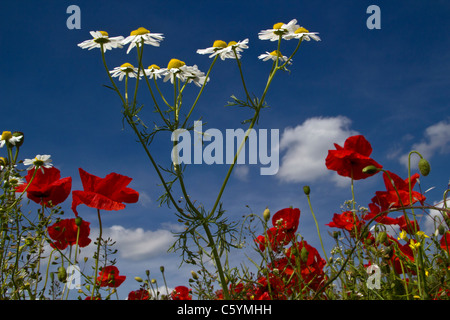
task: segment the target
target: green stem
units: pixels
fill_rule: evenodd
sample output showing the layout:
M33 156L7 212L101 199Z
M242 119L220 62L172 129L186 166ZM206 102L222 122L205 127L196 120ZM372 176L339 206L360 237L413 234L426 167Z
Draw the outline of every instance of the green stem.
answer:
M102 227L100 211L98 208L97 210L99 225L99 234L97 242L97 247L95 261L95 266L94 279L94 283L91 295L91 299L95 298L94 297L94 294L96 289L99 285L96 280L98 272L98 265L100 257L100 249L102 238Z

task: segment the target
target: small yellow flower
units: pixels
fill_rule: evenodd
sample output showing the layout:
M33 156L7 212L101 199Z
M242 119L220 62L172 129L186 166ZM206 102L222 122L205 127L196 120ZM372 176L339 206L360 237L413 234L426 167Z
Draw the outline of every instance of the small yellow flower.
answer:
M421 243L419 242L413 241L415 240L410 240L409 245L409 246L413 251L417 249L421 246Z
M428 236L422 231L418 231L417 233L416 231L416 235L422 239L427 238L429 238L429 236Z
M404 231L401 231L397 239L399 240L403 240L407 241L408 237L407 239L407 235L406 231L402 230Z

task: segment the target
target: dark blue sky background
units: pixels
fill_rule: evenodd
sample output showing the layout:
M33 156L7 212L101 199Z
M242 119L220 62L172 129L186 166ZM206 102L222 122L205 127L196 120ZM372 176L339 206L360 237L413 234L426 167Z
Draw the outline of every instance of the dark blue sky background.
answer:
M128 36L130 31L142 26L166 37L159 48L145 46L144 65L156 64L164 68L171 58L177 58L206 72L212 60L196 53L196 49L210 47L214 40L237 41L249 38L249 48L243 52L242 63L249 91L258 96L262 93L271 64L257 59L259 54L275 49L275 43L257 39L258 32L272 27L274 23L297 19L300 25L319 33L322 41L303 42L289 73L278 73L266 99L270 107L262 112L258 129L279 129L281 140L291 133L293 141L281 150L280 161L286 156L303 155L318 144L308 142L308 132L320 142L319 129L338 133L339 143L343 143L345 134L358 133L365 135L374 148L373 157L386 168L406 178L407 169L398 159L415 147L420 147L427 154L432 166L432 174L421 181L423 190L436 186L427 196L430 203L440 200L449 180L448 151L450 144L449 102L450 38L450 4L446 1L218 1L9 1L2 4L0 24L1 115L0 130L23 131L26 138L20 157L31 158L38 154L51 154L54 165L60 169L63 177L73 176L73 191L81 188L78 167L101 177L113 171L133 178L131 186L141 193L142 203L128 206L123 212L104 213L104 227L120 226L127 230L142 228L142 238L136 238L140 245L175 227L176 221L170 209L158 207L157 200L162 190L153 169L129 128L123 125L119 98L102 85L109 84L98 49L89 51L80 49L76 44L91 38L89 31L104 30L111 36ZM334 173L318 172L302 179L302 166L311 173L318 162L324 163L325 157L295 160L297 171L281 176L260 176L258 164L241 171L242 176L233 176L223 198L226 211L235 220L248 213L247 204L256 214L268 206L273 212L291 205L302 209L299 231L311 243L318 246L318 239L302 187L306 184L311 185L313 205L328 245L327 224L343 201L351 198L349 184L336 183ZM248 111L223 107L233 95L244 98L236 64L228 59L216 63L201 100L192 119L202 118L209 128L242 128L240 122L251 115ZM120 256L118 266L129 277L122 291L135 287L132 277L143 274L144 270L166 264L172 274L168 274L170 285L187 284L188 273L176 272L176 257L166 255L161 249L145 251L138 260ZM209 207L218 191L227 166L193 166L186 175L192 196ZM357 202L366 207L375 191L384 189L381 176L356 183ZM106 53L109 70L124 63L137 61L135 48L127 56L126 49L117 49ZM161 136L151 148L156 158L168 166L170 159L170 136ZM366 8L373 3L381 8L381 30L368 30ZM66 27L67 7L74 4L81 8L81 30L71 30ZM150 125L156 118L152 113L150 96L143 86L140 99L144 106L145 119ZM199 89L192 84L184 97L187 107ZM95 211L86 207L81 215L95 226ZM287 55L296 47L292 40L282 42L282 52ZM335 119L336 128L327 127L323 118ZM160 87L171 92L171 85L160 82ZM69 200L65 207L67 216L72 217ZM309 132L306 119L316 119Z

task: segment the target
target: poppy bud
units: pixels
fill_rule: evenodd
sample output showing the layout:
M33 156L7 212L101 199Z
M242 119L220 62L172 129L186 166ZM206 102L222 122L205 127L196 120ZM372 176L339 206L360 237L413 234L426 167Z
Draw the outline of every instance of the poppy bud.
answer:
M445 228L441 223L438 228L438 231L440 235L444 235L445 233Z
M160 266L160 269L161 273L164 273L165 268L163 267L165 266Z
M82 222L83 221L81 217L76 217L75 219L75 223L78 227L81 226Z
M429 162L426 159L422 158L419 161L418 166L420 171L423 176L427 176L429 173L431 169Z
M300 255L300 256L302 262L307 262L309 253L307 249L304 246L301 250Z
M140 277L136 276L134 279L138 282L143 282L143 279Z
M267 208L266 208L263 213L263 217L266 222L269 221L270 217L270 210Z
M62 266L58 268L58 280L62 282L65 282L66 280L67 275L66 270L63 266Z
M305 195L309 195L310 193L310 187L309 186L305 186L304 185L303 190L305 194Z
M379 170L378 168L373 165L370 165L368 166L364 168L363 168L362 172L368 174L374 174L378 172Z
M378 234L376 239L377 243L385 243L387 239L387 233L383 231Z

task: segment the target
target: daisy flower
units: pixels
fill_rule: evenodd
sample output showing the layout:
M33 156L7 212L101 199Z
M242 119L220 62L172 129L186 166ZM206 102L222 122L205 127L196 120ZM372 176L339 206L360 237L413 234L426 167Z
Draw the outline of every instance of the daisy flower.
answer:
M121 41L125 38L121 36L115 37L109 37L107 32L103 31L89 31L93 39L83 41L77 45L81 48L90 50L96 48L101 48L102 44L104 52L113 48L122 48Z
M187 66L183 61L176 59L171 59L168 64L168 67L161 72L165 76L163 80L165 82L169 80L173 83L174 77L179 79L184 82L195 82L193 83L200 87L206 82L204 81L209 81L209 77L207 80L204 73L200 71L196 65L192 66Z
M294 32L301 26L297 25L297 21L298 20L294 19L289 22L290 23L285 24L281 22L274 24L273 28L271 29L263 30L258 33L258 35L259 39L264 40L277 41L281 35L283 39L290 40L289 35Z
M132 77L136 78L137 77L138 69L129 63L125 63L118 67L115 67L110 73L112 77L119 77L119 81L123 81L124 76Z
M299 27L299 28L294 31L294 32L287 35L286 34L286 39L293 39L291 38L306 40L306 41L310 41L312 39L316 41L321 41L320 37L318 35L317 37L317 32L310 32L306 29L303 27Z
M267 52L264 54L259 55L258 58L264 60L262 61L266 61L270 60L274 61L278 58L280 61L285 62L288 60L288 57L282 55L280 51L276 50L275 50L271 52ZM289 64L293 63L291 61L293 60L291 60L287 63Z
M216 40L213 44L213 46L205 49L201 49L197 50L197 53L202 54L210 54L209 59L217 55L223 60L228 58L235 59L236 57L235 52L234 54L233 48L236 52L239 59L241 57L239 53L243 51L243 49L247 49L248 39L238 42L232 41L227 44L227 43L221 40Z
M34 168L41 168L43 174L44 172L44 171L42 167L49 168L53 166L51 163L50 155L35 155L37 156L33 159L25 159L23 162L24 165L29 166L26 170L30 170Z
M0 138L0 148L4 146L4 145L8 143L14 145L16 145L17 142L18 144L23 137L23 135L16 136L9 131L3 131Z
M142 43L152 45L157 47L161 44L158 43L164 39L163 34L159 33L152 33L148 30L142 27L132 31L129 36L122 41L122 45L130 44L127 51L127 55L131 50L134 46L140 47L138 46Z
M154 64L152 64L145 70L143 70L143 73L151 79L153 78L156 79L160 78L164 72L165 71L158 66Z

